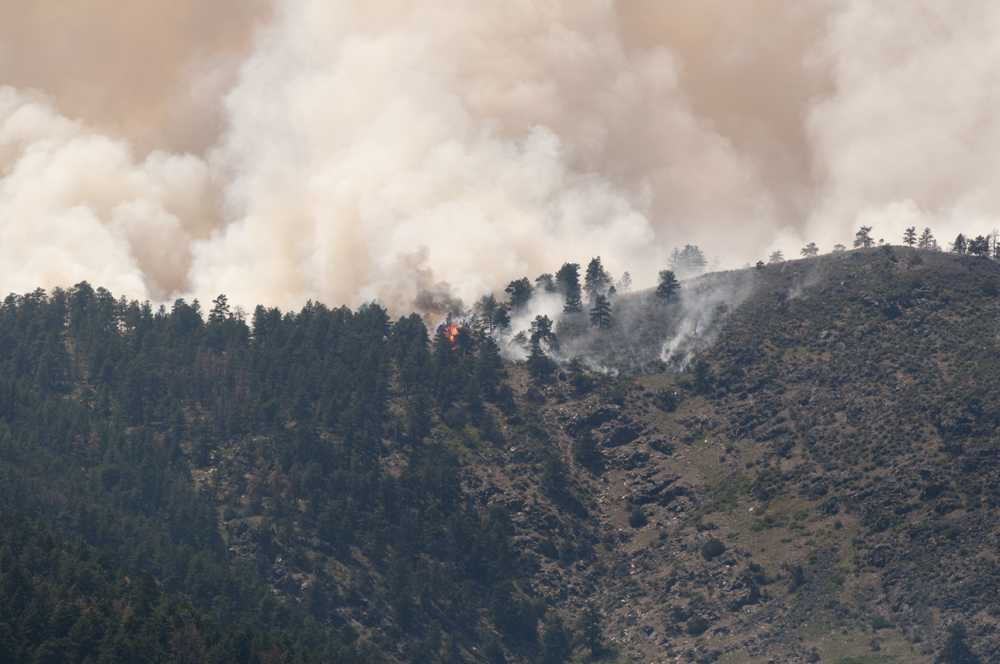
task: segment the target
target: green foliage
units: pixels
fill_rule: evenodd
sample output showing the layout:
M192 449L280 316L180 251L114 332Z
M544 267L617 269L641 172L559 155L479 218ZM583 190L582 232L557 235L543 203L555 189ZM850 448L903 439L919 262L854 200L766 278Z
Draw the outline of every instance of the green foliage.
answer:
M982 660L972 651L967 642L967 634L964 625L960 623L956 623L950 626L948 633L948 637L940 654L937 660L937 664L979 664Z
M476 438L476 423L500 438L488 403L513 408L498 347L486 329L439 330L432 344L418 315L392 322L379 305L332 309L311 302L294 314L257 306L250 326L221 294L204 320L199 303L177 300L169 310L114 297L83 282L71 289L8 296L0 306L0 592L0 651L17 661L378 662L378 654L358 644L338 616L355 604L359 593L389 607L379 628L399 641L409 658L430 652L422 661L457 661L460 642L478 642L490 591L517 576L521 562L511 546L512 528L505 512L478 510L463 499L456 455L438 434L449 412L458 414ZM372 562L365 574L380 585L359 589L350 578L312 561L317 547L340 569L354 569L359 556ZM281 565L294 565L310 576L297 592L271 585ZM381 461L389 437L399 437L408 460L399 472L387 472ZM196 489L191 477L212 475L221 493ZM482 313L498 328L502 306L485 300ZM243 522L242 529L220 530L220 518ZM450 618L447 630L433 623L442 612ZM247 499L227 502L229 492Z
M565 263L555 275L555 279L558 290L564 297L564 312L569 313L574 313L582 311L582 304L579 272L580 264L572 263Z

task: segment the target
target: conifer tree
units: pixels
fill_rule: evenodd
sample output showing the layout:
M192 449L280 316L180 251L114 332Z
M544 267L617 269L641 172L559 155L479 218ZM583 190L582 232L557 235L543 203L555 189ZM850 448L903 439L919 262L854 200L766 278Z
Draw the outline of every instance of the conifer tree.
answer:
M591 259L586 270L584 288L587 294L588 302L593 304L599 295L605 295L612 281L610 276L604 268L599 256Z
M854 246L856 248L869 248L873 246L875 242L871 235L872 227L870 226L861 226L855 235Z
M918 241L918 248L922 249L931 250L937 248L937 243L929 227L925 227Z
M508 304L511 311L519 311L531 300L533 293L533 287L526 277L509 282L505 290L508 296Z
M564 307L564 313L576 313L582 310L581 288L579 274L579 264L573 263L565 263L556 274L556 281L559 291L563 294L565 302Z
M556 284L554 276L550 273L544 273L535 278L535 287L536 289L546 293L554 293L558 292L558 288Z
M917 244L917 234L915 226L910 226L905 229L903 239L904 245L912 247Z
M610 328L612 324L612 317L610 301L607 296L598 294L595 299L593 306L590 311L590 320L591 326L606 329Z
M967 241L964 235L960 233L956 238L952 244L952 249L953 253L960 255L965 255L967 252Z
M663 270L659 272L659 282L655 292L656 296L666 302L673 300L680 289L680 284L672 270Z
M819 251L818 247L815 242L810 242L804 246L800 252L802 256L807 257L814 257L818 255Z

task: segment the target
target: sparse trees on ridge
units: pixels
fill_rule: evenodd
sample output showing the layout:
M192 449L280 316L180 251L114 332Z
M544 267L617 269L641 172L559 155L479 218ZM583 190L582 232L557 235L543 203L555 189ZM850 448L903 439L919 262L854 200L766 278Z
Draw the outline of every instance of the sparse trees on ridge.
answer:
M967 254L982 257L989 257L990 253L990 244L989 240L986 236L980 235L975 238L968 241L967 248Z
M835 244L832 250L833 253L841 253L846 251L847 247L840 243L836 243L838 244Z
M707 265L707 260L701 249L697 245L686 244L683 249L674 249L671 255L670 262L670 266L672 271L684 278L697 275L703 272Z
M801 255L805 257L814 257L818 255L819 249L815 242L810 242L801 249Z

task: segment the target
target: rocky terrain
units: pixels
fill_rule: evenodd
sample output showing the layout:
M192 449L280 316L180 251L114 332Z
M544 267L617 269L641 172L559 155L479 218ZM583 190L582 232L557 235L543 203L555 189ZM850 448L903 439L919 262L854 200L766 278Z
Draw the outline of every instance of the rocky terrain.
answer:
M1000 427L1000 265L990 260L885 247L714 275L683 285L691 294L710 292L714 308L724 305L673 358L641 347L615 372L608 338L600 341L589 361L561 364L550 381L534 381L524 363L505 364L507 392L471 413L471 396L457 409L434 410L427 437L418 443L405 433L408 392L394 379L387 392L387 422L377 460L382 473L402 485L434 471L417 465L423 449L446 450L456 502L421 507L420 518L449 520L456 505L485 524L474 542L504 542L511 552L448 564L501 566L482 587L480 571L452 588L434 541L419 550L442 595L427 595L417 581L395 578L390 564L399 530L358 532L350 543L338 536L338 510L322 511L309 482L322 468L295 470L310 446L341 446L337 427L321 428L312 442L299 440L303 425L291 416L275 430L232 432L206 447L188 433L179 441L195 492L211 505L229 564L254 570L273 596L349 633L374 657L395 661L551 661L556 621L568 628L563 661L875 664L994 661L1000 659L1000 561ZM627 306L633 311L612 335L626 344L653 337L660 349L684 330L683 318L696 310L694 300L650 313L649 321L662 321L662 340L652 323L635 323L646 294L638 293ZM481 603L448 608L447 593L482 593ZM439 543L446 552L471 545L460 539ZM471 525L440 530L449 539ZM448 614L461 608L464 623Z

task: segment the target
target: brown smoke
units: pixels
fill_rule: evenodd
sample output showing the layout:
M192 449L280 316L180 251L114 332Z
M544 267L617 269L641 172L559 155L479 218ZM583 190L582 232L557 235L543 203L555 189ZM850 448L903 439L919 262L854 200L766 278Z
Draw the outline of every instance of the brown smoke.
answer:
M214 142L222 126L218 98L233 81L239 64L252 44L253 27L267 18L270 9L266 0L1 0L0 5L0 82L16 87L41 90L51 97L61 113L101 130L130 140L138 150L199 151Z
M697 242L724 267L752 261L779 247L792 256L803 243L847 242L860 222L876 226L876 235L897 242L904 225L931 225L943 240L958 231L987 232L1000 212L1000 124L994 113L1000 73L1000 8L985 0L833 0L732 2L725 0L564 0L458 3L423 0L285 0L20 2L0 1L0 290L18 290L88 278L143 298L229 293L236 302L296 305L308 298L353 304L375 297L399 309L459 297L468 302L483 291L599 254L614 272L630 270L640 286L654 278L674 246Z

